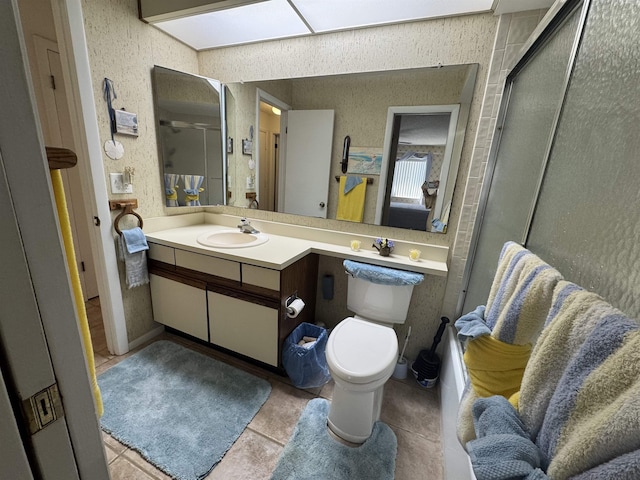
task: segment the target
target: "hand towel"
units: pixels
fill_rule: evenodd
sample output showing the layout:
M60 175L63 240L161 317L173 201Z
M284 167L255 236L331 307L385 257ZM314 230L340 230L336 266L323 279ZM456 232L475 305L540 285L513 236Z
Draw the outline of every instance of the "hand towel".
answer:
M141 241L137 232L133 232L129 235L124 233L128 230L122 230L122 235L117 236L117 240L119 255L119 259L125 263L125 273L126 283L129 289L149 283L149 278L147 266L147 261L146 250L148 250L145 238L144 242L145 248L141 248ZM128 237L132 238L131 248L136 251L131 254L127 240ZM137 226L134 230L141 230Z
M136 227L130 229L122 230L122 234L128 253L133 254L144 250L148 250L148 246L145 235L140 227Z
M372 283L384 285L397 286L416 285L421 283L424 278L423 274L368 264L357 262L350 260L344 260L343 263L346 273L358 278L364 279Z
M458 332L457 336L458 340L464 343L471 340L487 335L490 335L491 331L484 320L485 306L482 305L477 307L474 311L466 314L459 318L454 324Z
M364 215L364 208L367 182L363 181L358 185L354 187L346 194L345 193L346 176L341 176L340 181L338 195L338 204L336 218L338 220L345 220L355 222L362 222Z
M348 175L346 178L344 189L343 191L345 195L358 185L362 183L362 181L363 181L361 177L352 175Z
M504 397L496 396L477 400L473 405L473 418L477 439L469 442L467 446L475 475L478 480L536 479L541 478L548 478L540 468L542 461L542 454L532 441L524 425L519 418L515 410Z

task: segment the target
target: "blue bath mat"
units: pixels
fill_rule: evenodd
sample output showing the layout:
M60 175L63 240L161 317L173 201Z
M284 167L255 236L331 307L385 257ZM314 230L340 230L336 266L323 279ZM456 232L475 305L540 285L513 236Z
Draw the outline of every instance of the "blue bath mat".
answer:
M393 480L395 471L395 460L397 452L397 439L390 427L381 422L376 422L371 437L360 446L355 448L344 445L333 439L327 431L327 417L329 410L329 401L317 398L310 401L301 415L292 435L281 455L272 476L272 480L387 480Z
M252 419L269 396L272 387L267 381L171 342L159 340L111 368L98 377L104 405L104 414L101 420L101 427L122 443L137 451L148 461L167 474L179 480L203 479L222 458Z

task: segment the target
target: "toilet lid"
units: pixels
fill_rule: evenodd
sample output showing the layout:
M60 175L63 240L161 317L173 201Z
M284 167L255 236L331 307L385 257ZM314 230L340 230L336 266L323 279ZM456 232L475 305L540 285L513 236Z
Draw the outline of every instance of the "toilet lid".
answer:
M329 338L326 349L327 353L327 358L330 363L334 373L353 383L366 383L375 380L396 361L398 353L398 344L395 332L392 328L349 317L338 324L333 330Z

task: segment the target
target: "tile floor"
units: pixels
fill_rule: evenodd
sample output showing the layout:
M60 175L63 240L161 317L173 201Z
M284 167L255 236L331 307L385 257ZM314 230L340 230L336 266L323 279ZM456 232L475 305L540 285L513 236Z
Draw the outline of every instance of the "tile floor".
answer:
M321 388L304 390L293 387L287 378L181 337L166 333L152 340L170 340L233 365L268 380L272 386L271 395L236 442L205 480L248 480L269 479L283 448L292 433L299 416L309 400L316 397L332 399L333 382ZM443 479L442 456L440 438L440 413L438 388L422 389L411 377L403 381L392 379L385 386L381 420L390 426L397 436L398 444L395 480L429 479L438 480ZM145 460L137 453L123 445L107 434L103 434L108 463L112 480L165 480L170 478ZM107 349L99 302L97 298L88 301L86 305L90 325L98 375L136 351L120 356L110 355Z

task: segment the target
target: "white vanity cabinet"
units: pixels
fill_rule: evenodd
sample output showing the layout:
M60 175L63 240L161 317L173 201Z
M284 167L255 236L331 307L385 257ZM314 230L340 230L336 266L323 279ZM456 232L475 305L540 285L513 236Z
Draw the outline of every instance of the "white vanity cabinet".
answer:
M281 270L216 257L214 252L198 253L149 242L149 271L151 275L151 293L155 320L174 330L208 342L217 347L280 369L283 341L300 322L314 322L318 259L317 254L309 254ZM294 320L286 315L286 300L294 294L305 300L307 306Z
M155 321L176 329L202 340L208 341L207 310L206 290L177 282L161 276L150 274L150 284L154 317Z
M209 322L211 342L222 347L276 367L278 366L278 309L265 306L214 292L208 291L207 296L209 311Z

